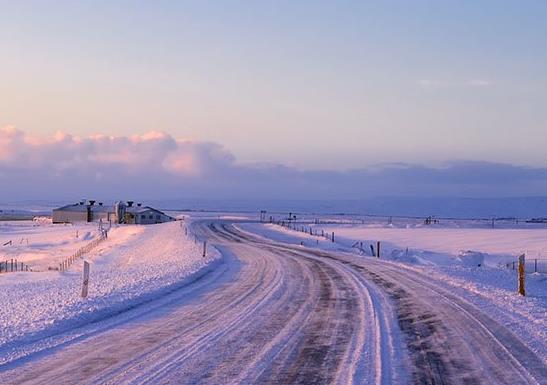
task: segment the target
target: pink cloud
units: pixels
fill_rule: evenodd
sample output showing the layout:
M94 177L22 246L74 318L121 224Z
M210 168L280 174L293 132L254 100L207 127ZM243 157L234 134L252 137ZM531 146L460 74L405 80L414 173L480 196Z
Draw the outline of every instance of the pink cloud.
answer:
M167 133L153 131L141 135L123 136L114 136L96 135L83 138L64 133L58 132L51 137L44 138L29 135L12 126L0 128L0 167L5 168L30 169L42 169L56 173L72 169L93 171L104 174L107 169L114 166L121 167L128 172L137 172L144 169L159 172L168 172L177 175L199 175L201 171L207 168L201 164L218 158L217 152L225 152L220 146L186 140L177 140ZM232 156L225 156L222 160L233 160Z

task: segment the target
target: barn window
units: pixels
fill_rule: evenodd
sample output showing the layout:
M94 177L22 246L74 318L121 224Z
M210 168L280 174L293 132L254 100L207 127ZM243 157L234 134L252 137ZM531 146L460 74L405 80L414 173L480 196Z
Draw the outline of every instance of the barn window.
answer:
M153 215L149 215L149 219L153 219Z
M141 219L146 219L146 216L145 215L141 215Z
M156 215L156 219L159 220L160 220L160 215Z

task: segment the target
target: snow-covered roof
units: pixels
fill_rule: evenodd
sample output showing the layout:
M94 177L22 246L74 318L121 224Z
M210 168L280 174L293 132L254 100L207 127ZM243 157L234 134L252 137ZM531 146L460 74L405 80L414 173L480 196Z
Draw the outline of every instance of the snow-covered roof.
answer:
M87 208L90 207L92 212L115 212L115 206L111 205L90 205L75 203L77 204L71 204L52 210L54 211L77 212L87 212ZM168 216L168 215L159 210L153 208L149 206L125 206L125 211L132 214L140 214L152 211L156 213Z
M126 207L126 212L128 212L134 214L139 214L150 211L153 211L160 214L167 215L159 210L153 208L149 206L140 206L142 207L137 206L134 206L130 207Z
M97 212L112 212L113 210L114 209L110 206L98 205L82 205L78 203L74 204L71 204L54 209L53 211L60 211L81 212L85 212L87 211L87 207L90 207L92 211Z

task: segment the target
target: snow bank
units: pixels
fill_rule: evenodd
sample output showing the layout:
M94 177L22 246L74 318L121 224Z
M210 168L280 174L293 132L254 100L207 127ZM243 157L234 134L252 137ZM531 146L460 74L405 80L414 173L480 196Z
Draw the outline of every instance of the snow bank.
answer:
M455 259L457 262L463 266L470 267L480 267L484 265L485 255L484 253L471 251L460 251Z
M102 243L85 258L91 265L89 297L85 299L80 298L83 261L78 261L68 272L13 273L0 275L0 302L4 304L0 317L0 364L11 360L20 353L15 352L19 346L36 341L115 314L185 283L196 275L205 271L204 267L219 259L220 255L215 249L209 248L206 257L202 256L202 245L194 243L193 236L186 236L180 221L157 225L145 226L120 226L111 230L108 239Z

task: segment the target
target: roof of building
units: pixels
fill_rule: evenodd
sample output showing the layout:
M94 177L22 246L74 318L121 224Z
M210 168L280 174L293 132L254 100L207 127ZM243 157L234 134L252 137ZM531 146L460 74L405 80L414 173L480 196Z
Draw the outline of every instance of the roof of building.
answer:
M82 205L78 203L74 204L71 204L63 206L59 208L53 209L53 211L60 211L81 212L85 212L87 211L87 207L90 207L92 212L113 212L113 208L111 206L99 205Z
M131 207L126 207L126 212L132 213L135 214L140 214L149 211L153 211L160 214L167 215L161 211L153 208L149 206L133 206Z
M88 206L92 212L115 212L115 205L101 205L95 204L93 205L76 203L63 206L59 208L54 209L53 211L75 212L87 212ZM140 214L151 211L167 216L171 217L159 210L153 208L149 206L127 206L126 204L125 209L126 213L136 214Z

